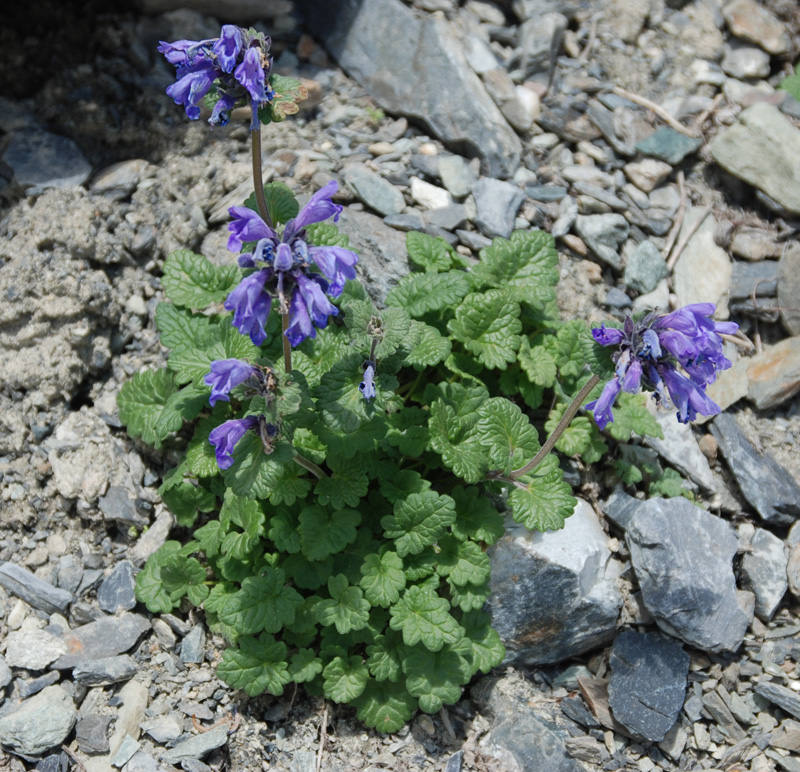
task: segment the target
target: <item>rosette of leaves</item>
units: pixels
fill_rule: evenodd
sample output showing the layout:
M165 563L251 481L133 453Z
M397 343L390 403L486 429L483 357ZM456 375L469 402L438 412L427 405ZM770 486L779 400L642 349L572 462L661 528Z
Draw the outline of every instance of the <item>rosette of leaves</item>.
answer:
M284 374L279 319L271 319L266 343L259 349L233 327L220 305L239 277L237 267L220 267L191 252L174 252L165 263L163 286L168 299L157 308L156 322L169 355L165 370L137 373L120 391L120 415L130 434L148 444L185 450L180 465L165 477L160 493L180 524L194 532L185 543L169 542L152 556L137 582L137 596L152 612L167 612L185 601L203 607L209 624L229 640L218 672L229 684L252 694L281 694L290 683L302 683L312 693L355 706L362 721L382 731L397 731L417 709L433 712L458 700L465 683L503 661L504 649L484 607L489 596L490 560L487 551L504 533L503 520L488 494L508 492L512 517L534 530L559 529L573 510L574 500L554 455L515 482L507 476L539 451L543 427L555 421L593 370L602 376L609 366L582 322L561 323L556 310L557 257L552 237L538 230L494 240L471 269L444 240L410 232L407 243L412 270L378 308L359 284L350 281L340 300L342 314L293 352L293 371ZM203 380L212 360L234 357L269 366L278 374L275 395L268 406L239 386L212 410ZM217 467L208 434L224 421L268 410L279 431L268 453L260 438L251 432L234 448L234 464L223 472ZM559 442L561 452L593 461L606 451L605 441L589 418L579 418ZM265 190L274 222L284 222L298 211L287 188L272 185ZM329 223L307 229L310 242L347 245L347 238ZM366 359L376 362L375 397L367 401L359 388ZM629 417L611 426L642 432L644 419L633 399Z

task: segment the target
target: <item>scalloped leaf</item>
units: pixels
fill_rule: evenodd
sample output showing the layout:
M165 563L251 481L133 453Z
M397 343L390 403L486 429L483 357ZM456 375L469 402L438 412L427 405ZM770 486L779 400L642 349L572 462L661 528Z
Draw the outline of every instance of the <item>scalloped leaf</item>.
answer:
M558 530L564 527L565 521L573 512L576 503L569 486L563 479L563 471L559 468L557 458L551 454L531 473L519 478L519 482L524 484L524 488L515 487L509 497L513 519L530 529L539 531Z
M240 639L237 647L228 648L223 653L221 662L218 668L218 675L233 688L241 688L250 696L256 696L266 692L278 696L282 695L286 684L293 681L287 661L287 648L285 644L275 640L273 636L265 633L258 638L245 636Z

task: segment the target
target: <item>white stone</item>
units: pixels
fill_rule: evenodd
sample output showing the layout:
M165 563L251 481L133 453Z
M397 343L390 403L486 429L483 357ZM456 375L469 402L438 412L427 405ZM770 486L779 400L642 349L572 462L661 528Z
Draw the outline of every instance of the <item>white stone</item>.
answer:
M454 203L451 195L444 189L426 182L416 177L412 177L410 188L412 198L421 208L429 210L442 208Z
M10 633L7 637L6 662L10 667L19 667L38 671L43 670L67 651L66 644L59 638L43 630L23 630Z

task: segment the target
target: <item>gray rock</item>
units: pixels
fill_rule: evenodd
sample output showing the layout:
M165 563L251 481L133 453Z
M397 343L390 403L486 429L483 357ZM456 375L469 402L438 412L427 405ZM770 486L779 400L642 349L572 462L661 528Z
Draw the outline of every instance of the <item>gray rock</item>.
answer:
M12 667L19 667L34 670L43 670L51 663L67 652L67 646L60 638L45 631L36 629L28 630L23 628L22 630L10 632L7 637L6 662Z
M0 585L35 608L50 613L64 613L69 605L75 600L73 595L46 582L20 566L10 562L0 564Z
M107 613L114 614L121 610L125 611L130 610L136 606L135 587L135 578L133 566L130 561L124 560L117 564L110 575L105 579L99 588L97 595L97 599L101 609Z
M605 204L612 209L619 210L623 210L628 209L629 205L613 193L589 182L581 180L577 180L573 185L573 191L578 194L583 194Z
M793 690L777 684L766 682L755 682L752 689L759 695L768 700L796 718L800 719L800 696Z
M722 13L732 34L738 37L760 45L764 50L772 54L782 54L789 51L791 44L789 36L785 27L777 17L768 9L754 0L733 0L724 5Z
M757 262L750 262L734 261L733 266L730 289L731 300L739 300L750 301L753 296L760 297L775 297L778 289L778 263L771 260L764 260Z
M636 126L635 111L622 107L617 107L614 111L607 109L598 99L592 99L589 103L586 115L591 122L601 133L617 154L628 157L635 155L636 151L635 143L639 137L639 132Z
M143 178L149 163L142 159L131 159L110 166L100 171L91 182L90 189L93 193L99 193L116 200L123 200L132 194Z
M425 223L421 215L415 211L408 211L402 213L388 216L384 218L383 222L387 225L396 230L406 232L415 230L420 231L425 227Z
M164 769L152 755L140 750L133 755L124 767L125 772L164 772ZM196 772L188 767L184 766L185 772Z
M116 617L109 617L97 620L65 634L63 638L68 648L68 652L54 662L52 667L59 670L69 669L89 661L121 654L131 648L145 631L149 630L151 625L148 619L139 615L127 613Z
M307 23L311 31L321 37L344 70L357 80L384 109L422 122L441 140L482 158L487 173L494 177L509 178L518 167L521 148L519 140L487 93L482 83L466 61L460 39L446 19L434 17L420 18L398 0L347 0L333 4L326 0L309 0L303 4ZM414 41L414 48L420 55L409 55L409 41Z
M21 703L14 711L0 718L0 743L11 747L14 751L32 756L39 755L50 749L61 745L71 731L76 721L77 714L72 699L62 687L53 685Z
M342 173L342 177L347 185L358 198L367 206L385 216L399 214L405 207L405 201L402 193L383 177L361 164L352 164L345 167Z
M585 768L568 754L565 745L566 733L557 731L551 716L537 697L537 691L529 681L512 676L499 679L485 678L480 681L472 691L472 697L492 718L491 727L481 742L481 749L497 761L500 769L522 772L541 772L548 769L557 772L585 772Z
M613 638L622 601L618 584L621 565L612 558L607 546L607 537L590 505L579 499L575 510L562 530L534 533L508 519L506 535L489 551L492 565L490 607L494 627L506 644L508 661L518 662L528 666L559 662L599 646Z
M59 559L58 568L58 576L57 581L59 588L75 594L82 581L83 573L83 567L76 564L75 558L71 555L64 555Z
M15 181L31 195L37 195L50 188L68 188L80 186L90 175L91 167L76 144L67 137L55 135L44 131L37 130L13 134L2 156L2 160L13 170Z
M575 230L597 257L617 270L621 269L622 263L619 253L619 247L628 237L630 228L625 218L621 215L613 214L578 216L575 222Z
M766 52L759 48L743 45L735 42L727 47L720 65L724 72L734 78L741 79L767 78L770 72L770 56Z
M609 683L609 703L615 718L629 730L651 741L660 742L674 725L684 702L690 659L679 643L660 635L624 631L619 634L613 644L609 661L611 672Z
M541 73L548 72L553 65L560 48L564 33L569 23L567 18L559 12L549 12L523 22L519 29L519 46L521 50L520 69L526 77Z
M764 103L756 103L742 112L734 125L718 134L710 145L711 153L715 161L727 171L759 189L791 213L800 214L800 131L775 106Z
M69 757L66 753L62 752L48 755L40 760L36 765L36 772L67 772L70 765L70 761Z
M139 750L141 746L139 742L131 736L127 735L117 750L113 755L111 762L114 767L123 767Z
M484 73L483 79L488 92L510 125L518 131L523 133L529 130L533 123L534 115L517 92L515 85L506 69L499 67Z
M736 479L742 494L766 523L785 526L791 525L800 514L800 487L786 470L767 454L760 454L746 437L732 415L723 413L715 417L711 427L711 432L719 443L721 453Z
M77 682L92 686L103 686L128 680L136 674L138 668L136 663L129 655L120 655L121 656L102 657L95 659L84 660L75 666L73 670L73 677Z
M650 240L645 240L638 245L630 257L625 268L624 279L626 285L640 293L646 293L652 291L662 279L669 275L669 270L661 253Z
M509 238L513 230L516 214L525 197L523 191L513 184L490 178L482 178L475 183L473 190L477 211L475 219L475 224L484 235L490 238L499 237Z
M228 726L221 726L192 737L180 743L173 748L165 751L162 755L162 761L172 764L179 764L185 759L201 758L209 752L226 744L228 740Z
M205 631L202 624L197 624L192 629L183 639L181 644L180 659L182 663L200 663L204 661L206 640Z
M465 55L470 66L476 74L481 75L491 70L496 69L499 65L498 59L492 51L488 43L483 38L476 34L466 35L463 41Z
M158 744L165 745L178 739L183 733L183 720L179 713L170 713L169 714L156 717L144 722L141 727L143 731L152 737Z
M791 335L796 336L800 335L800 243L791 240L786 246L779 263L779 279L777 283L777 291L778 305L781 309L781 318L784 325Z
M424 220L431 224L448 231L454 231L465 225L468 219L468 210L464 205L455 203L444 207L427 211L424 215Z
M404 276L409 272L405 235L384 224L380 219L371 214L346 209L342 214L338 223L340 230L350 237L350 247L358 253L359 261L357 266L358 278L363 282L368 293L382 305L389 290Z
M103 754L109 752L108 728L113 718L111 715L91 714L79 720L76 726L76 738L81 751L88 754Z
M636 150L647 156L657 158L674 166L680 163L685 157L699 149L702 144L702 139L689 137L664 125L650 136L636 144Z
M118 522L127 527L132 526L140 527L148 523L139 513L129 491L125 487L118 485L111 485L106 493L98 499L98 507L107 519Z
M626 532L626 539L631 555L631 561L640 585L645 606L662 630L704 651L735 651L741 643L750 620L738 604L732 562L737 550L737 539L728 524L682 498L670 499L651 499L643 503L633 515Z
M574 0L514 0L512 7L514 12L521 21L534 20L542 16L547 13L561 13L571 18L579 8L579 3Z
M471 192L475 182L475 178L467 162L460 155L447 155L438 157L438 169L443 185L454 198L464 198Z
M602 509L606 517L623 530L627 530L635 514L644 502L627 494L620 485L613 492L603 506Z
M749 548L742 557L740 569L743 586L755 594L755 613L762 621L767 622L771 620L788 588L787 569L789 550L782 540L765 529L756 529Z
M2 692L12 680L12 673L4 657L0 654L0 699L2 696Z
M787 567L787 575L788 585L791 592L796 598L800 598L800 544L790 545L790 549ZM3 667L0 664L0 669ZM0 677L0 682L3 680Z
M457 229L456 234L460 242L472 250L478 252L491 244L491 240L479 233L474 231L458 230Z
M527 196L536 201L545 203L555 201L559 201L566 197L568 193L567 188L556 185L529 185L526 189Z

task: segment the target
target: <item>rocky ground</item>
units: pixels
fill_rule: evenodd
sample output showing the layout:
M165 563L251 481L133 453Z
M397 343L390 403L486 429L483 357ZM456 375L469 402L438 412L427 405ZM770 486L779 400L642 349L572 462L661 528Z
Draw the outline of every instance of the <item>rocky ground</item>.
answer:
M800 103L776 88L799 56L800 13L792 0L572 0L422 0L181 2L144 0L140 6L46 1L8 11L0 30L0 233L0 769L154 772L158 770L560 770L800 770L800 463L798 459L800 367ZM211 130L202 122L190 125L163 92L173 75L154 49L160 39L216 37L221 22L255 23L273 36L278 71L305 77L311 97L297 117L265 131L266 174L305 195L334 176L342 182L343 227L362 254L362 277L377 298L404 272L404 231L417 228L444 237L467 256L516 228L544 227L558 238L563 316L595 320L627 310L711 300L743 333L727 346L734 365L713 388L726 414L691 430L659 415L666 437L634 446L627 461L677 469L704 510L681 498L645 500L644 489L619 486L612 463L568 470L581 503L563 531L531 537L514 528L494 551L492 613L509 649L509 666L475 683L459 704L389 737L363 730L350 710L296 693L250 700L216 680L221 645L196 611L155 617L134 602L134 574L171 533L172 519L156 492L177 448L155 451L129 440L117 417L115 394L133 372L165 362L153 324L164 257L179 247L225 262L227 208L251 192L247 124Z

